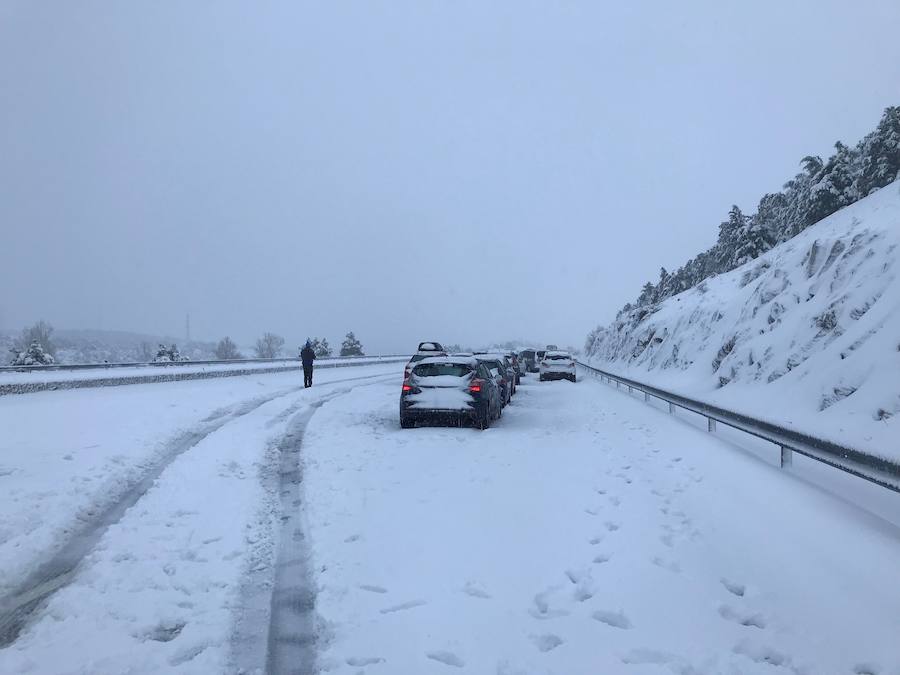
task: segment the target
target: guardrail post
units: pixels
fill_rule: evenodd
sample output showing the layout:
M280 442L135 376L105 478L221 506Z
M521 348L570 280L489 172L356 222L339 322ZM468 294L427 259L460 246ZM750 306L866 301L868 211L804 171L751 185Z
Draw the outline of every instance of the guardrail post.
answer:
M649 403L650 399L650 396L648 392L644 392L644 401Z
M791 449L785 446L781 446L780 451L780 464L781 468L788 468L792 466L793 452Z
M716 431L716 420L712 418L708 418L708 432L713 433Z
M668 406L668 410L670 414L674 414L675 412L675 407L673 403L669 401Z

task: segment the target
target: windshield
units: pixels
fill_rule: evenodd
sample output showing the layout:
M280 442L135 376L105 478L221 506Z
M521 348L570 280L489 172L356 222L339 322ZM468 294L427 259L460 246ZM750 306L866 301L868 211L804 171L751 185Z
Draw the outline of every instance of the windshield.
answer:
M473 372L473 368L467 365L450 363L430 363L426 364L421 364L415 367L412 371L415 376L425 378L439 376L453 376L460 377L468 375Z

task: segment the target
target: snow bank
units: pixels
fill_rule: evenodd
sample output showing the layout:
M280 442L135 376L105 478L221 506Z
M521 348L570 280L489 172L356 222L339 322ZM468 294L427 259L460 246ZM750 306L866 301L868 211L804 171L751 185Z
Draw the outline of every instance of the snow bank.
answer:
M49 369L24 372L7 371L0 373L0 395L19 394L65 389L143 384L286 372L300 370L300 362L296 359L286 359L282 361L264 362L246 362L203 364L172 363L163 365L137 365L129 367L118 367L64 370ZM347 367L383 363L397 363L405 361L407 357L383 356L364 357L324 359L316 362L315 369Z
M588 337L587 352L590 363L601 368L894 459L900 459L900 287L896 274L900 240L900 180L836 213L750 263L705 282L654 307L635 310Z

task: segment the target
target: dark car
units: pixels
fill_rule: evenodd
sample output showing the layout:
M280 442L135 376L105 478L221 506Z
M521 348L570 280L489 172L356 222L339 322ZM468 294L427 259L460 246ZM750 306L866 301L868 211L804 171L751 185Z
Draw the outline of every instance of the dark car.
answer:
M519 359L523 364L526 372L535 373L539 371L537 363L538 363L535 350L529 350L523 350L519 355Z
M469 422L481 429L489 427L492 421L500 417L502 410L501 394L487 366L473 357L434 356L425 358L414 364L409 375L404 379L400 399L400 423L402 428L412 428L419 422L441 423L456 425Z
M521 381L521 376L525 373L520 363L518 355L516 352L510 352L505 354L511 363L512 367L515 372L515 384L518 385Z
M426 358L436 356L444 356L447 354L443 347L440 343L433 341L427 341L419 343L416 353L411 358L407 364L404 371L404 380L408 377L411 370L414 364Z
M475 358L486 365L490 369L491 373L501 392L501 401L504 406L509 403L514 392L515 388L515 375L509 363L503 354L489 353L476 353Z

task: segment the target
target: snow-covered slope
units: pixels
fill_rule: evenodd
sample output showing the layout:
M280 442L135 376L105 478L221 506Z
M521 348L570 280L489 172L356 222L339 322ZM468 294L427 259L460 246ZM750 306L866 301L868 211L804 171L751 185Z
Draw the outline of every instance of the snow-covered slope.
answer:
M896 181L870 196L841 210L759 258L652 307L637 309L589 335L587 349L590 360L599 367L768 419L900 460L900 286L897 263L900 252L900 181Z

